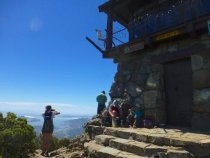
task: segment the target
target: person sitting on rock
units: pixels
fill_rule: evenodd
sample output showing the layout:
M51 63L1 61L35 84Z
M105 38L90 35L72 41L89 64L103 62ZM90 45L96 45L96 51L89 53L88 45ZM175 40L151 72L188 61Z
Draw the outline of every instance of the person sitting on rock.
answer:
M126 126L132 127L133 125L134 119L133 112L133 108L131 108L128 110L128 114L126 118Z
M118 104L117 100L114 100L110 106L109 109L109 113L112 119L112 127L116 127L120 124L118 123L120 116L120 108Z
M122 114L121 115L121 126L125 126L126 124L126 117L127 117L129 113L129 109L132 107L131 104L131 98L126 89L125 89L123 94L121 103L120 105Z
M140 105L138 104L137 103L133 109L132 113L134 118L133 127L133 128L140 127L140 126L142 123L143 116L143 112Z
M111 117L109 113L109 109L107 108L105 108L102 112L101 125L102 126L109 126L107 127L111 126L111 121L112 123Z
M138 103L137 105L136 103L135 107L134 107L130 109L129 108L129 113L127 117L126 122L129 127L134 127L132 128L140 127L142 123L143 115L143 111Z

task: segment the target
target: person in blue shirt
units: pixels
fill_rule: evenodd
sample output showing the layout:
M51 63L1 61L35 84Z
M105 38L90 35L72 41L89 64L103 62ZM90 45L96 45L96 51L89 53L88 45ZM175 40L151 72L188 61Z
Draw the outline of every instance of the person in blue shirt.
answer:
M128 126L133 127L133 128L140 127L141 123L142 123L143 115L143 111L139 104L136 104L135 106L130 109L129 108L129 113L127 117L127 120L126 121Z
M133 127L134 128L139 127L141 125L143 117L143 112L139 104L136 104L134 108L133 109L132 113L134 118Z

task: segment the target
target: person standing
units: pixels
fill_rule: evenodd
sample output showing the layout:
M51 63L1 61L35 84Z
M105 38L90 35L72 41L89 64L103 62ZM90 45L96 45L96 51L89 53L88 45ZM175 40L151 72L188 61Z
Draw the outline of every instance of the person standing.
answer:
M54 128L53 121L54 116L59 114L61 113L55 110L51 108L53 107L51 105L47 105L45 108L45 112L42 115L44 119L44 122L42 128L42 155L45 156L49 156L50 147L51 147L53 141L53 137L52 136Z
M106 91L102 91L100 95L97 96L96 100L98 103L97 114L102 114L103 109L106 107L105 103L107 102L107 98L105 92Z

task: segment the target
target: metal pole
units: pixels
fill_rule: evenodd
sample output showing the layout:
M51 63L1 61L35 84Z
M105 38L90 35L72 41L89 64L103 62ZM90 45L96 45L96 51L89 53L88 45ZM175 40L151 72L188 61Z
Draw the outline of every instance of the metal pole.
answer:
M86 37L86 41L87 40L97 49L103 54L104 54L104 50L103 50L96 44L88 37Z

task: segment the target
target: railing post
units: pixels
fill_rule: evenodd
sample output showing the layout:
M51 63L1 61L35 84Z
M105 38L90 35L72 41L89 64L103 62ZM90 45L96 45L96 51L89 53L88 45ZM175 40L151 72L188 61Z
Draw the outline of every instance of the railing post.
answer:
M112 48L113 38L112 40L113 28L113 17L111 12L112 11L110 11L107 18L107 28L106 43L106 50L110 50ZM111 10L111 8L109 9Z
M210 20L207 21L208 27L208 31L210 37Z

